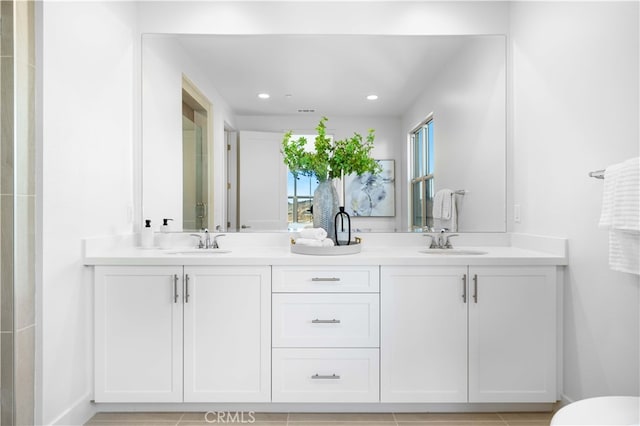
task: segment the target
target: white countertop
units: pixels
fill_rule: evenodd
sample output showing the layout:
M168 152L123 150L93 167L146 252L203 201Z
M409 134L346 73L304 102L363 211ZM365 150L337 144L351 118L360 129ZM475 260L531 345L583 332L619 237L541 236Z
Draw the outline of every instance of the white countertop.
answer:
M513 246L479 245L472 246L456 245L456 249L480 250L487 254L427 254L422 252L427 249L426 245L399 246L395 244L387 246L375 244L370 246L363 242L361 253L335 256L308 255L291 253L288 245L258 246L242 246L234 244L227 246L221 244L221 248L230 251L226 253L208 254L174 254L181 249L193 249L193 247L175 247L166 250L158 249L144 249L133 247L112 247L87 251L84 261L85 265L209 265L213 266L274 265L432 265L567 265L567 258L565 253L542 251Z

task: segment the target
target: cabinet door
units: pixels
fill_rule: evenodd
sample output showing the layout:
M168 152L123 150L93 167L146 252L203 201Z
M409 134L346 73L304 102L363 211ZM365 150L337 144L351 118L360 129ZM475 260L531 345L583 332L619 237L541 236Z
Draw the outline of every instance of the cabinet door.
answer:
M95 273L95 402L182 402L182 308L181 289L182 267L165 266L155 267L97 267Z
M381 267L381 402L467 402L467 333L466 266L450 267Z
M555 267L479 267L470 267L470 292L472 296L469 305L469 402L555 402L556 370L556 304Z
M270 400L270 338L271 292L269 267L185 267L184 334L184 402L257 402Z

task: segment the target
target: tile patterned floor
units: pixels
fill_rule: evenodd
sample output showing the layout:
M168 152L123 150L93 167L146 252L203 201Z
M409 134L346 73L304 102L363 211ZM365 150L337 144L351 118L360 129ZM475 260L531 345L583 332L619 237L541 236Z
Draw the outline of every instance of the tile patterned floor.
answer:
M549 426L553 412L509 412L487 413L254 413L252 417L248 412L244 412L244 418L236 417L235 422L231 419L217 419L211 414L205 417L206 413L188 412L157 412L143 413L98 413L85 424L90 426L173 426L214 424L219 425L289 426L450 426Z

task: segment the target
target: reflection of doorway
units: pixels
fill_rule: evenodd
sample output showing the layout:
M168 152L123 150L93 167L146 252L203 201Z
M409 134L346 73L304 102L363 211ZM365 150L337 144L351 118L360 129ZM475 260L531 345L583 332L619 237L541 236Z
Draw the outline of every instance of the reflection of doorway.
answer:
M210 103L187 79L183 77L182 104L183 142L183 230L199 230L209 227L210 200L212 199L210 180L210 126Z
M238 231L238 210L237 206L238 202L238 156L237 154L238 144L237 140L238 136L237 132L225 125L224 133L227 150L227 160L226 164L227 170L227 199L226 228L227 231Z

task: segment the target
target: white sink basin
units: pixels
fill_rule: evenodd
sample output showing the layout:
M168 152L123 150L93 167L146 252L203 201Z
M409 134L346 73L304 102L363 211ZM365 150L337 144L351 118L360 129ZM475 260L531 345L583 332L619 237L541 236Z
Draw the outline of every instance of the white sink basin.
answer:
M166 252L166 254L171 255L199 256L205 256L221 254L230 253L232 250L218 249L199 249L195 248L197 249L192 249L174 250Z
M421 253L436 255L483 255L489 253L481 250L471 249L457 249L453 248L451 249L432 249L420 250Z

